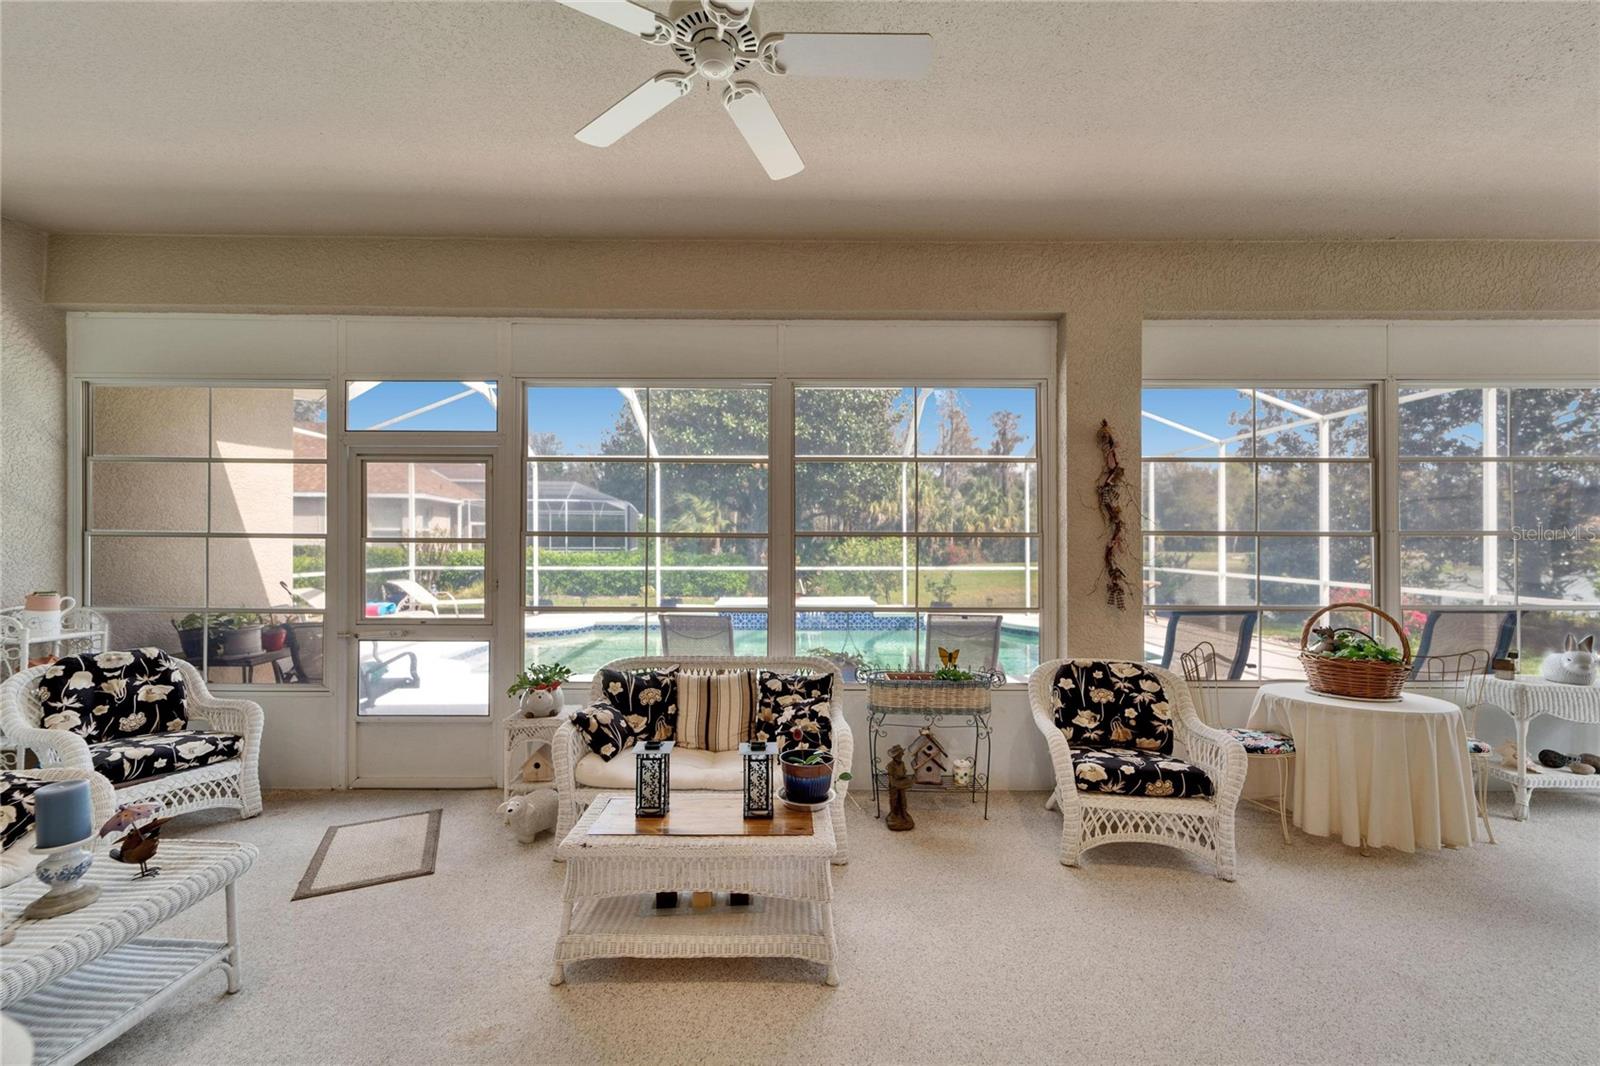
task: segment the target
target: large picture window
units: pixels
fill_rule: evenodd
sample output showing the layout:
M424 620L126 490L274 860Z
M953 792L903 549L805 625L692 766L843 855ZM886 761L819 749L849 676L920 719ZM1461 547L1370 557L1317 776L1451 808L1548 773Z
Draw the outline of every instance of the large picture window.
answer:
M524 537L527 658L543 662L561 660L583 677L613 658L647 654L765 654L768 644L769 388L730 385L711 387L543 386L528 387Z
M1214 645L1227 676L1234 679L1303 677L1297 656L1302 623L1315 607L1336 600L1374 602L1374 520L1369 388L1240 387L1145 388L1142 407L1144 572L1147 658L1170 668L1179 654L1203 640Z
M1519 648L1526 671L1536 671L1544 651L1560 647L1565 634L1600 630L1600 388L1401 387L1398 399L1399 560L1401 601L1406 626L1424 654L1437 655L1482 648L1498 656Z
M799 387L794 398L794 545L795 645L797 652L835 658L849 676L862 667L936 667L938 647L959 648L961 666L1002 669L1012 680L1024 679L1039 661L1039 524L1038 393L1035 387L905 387Z
M158 646L201 667L217 683L322 683L323 667L327 510L327 401L322 388L95 385L91 390L86 472L85 551L87 603L108 616L112 648Z

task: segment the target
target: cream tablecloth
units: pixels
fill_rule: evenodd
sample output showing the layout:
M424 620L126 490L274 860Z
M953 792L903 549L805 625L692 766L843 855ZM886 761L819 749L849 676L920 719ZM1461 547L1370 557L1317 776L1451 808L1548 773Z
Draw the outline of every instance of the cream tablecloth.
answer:
M1469 845L1475 841L1474 802L1464 723L1459 709L1448 701L1408 692L1395 703L1354 700L1314 693L1303 683L1274 683L1259 688L1249 718L1249 727L1290 733L1296 746L1293 800L1294 824L1311 835L1337 837L1350 846L1393 847L1406 852Z

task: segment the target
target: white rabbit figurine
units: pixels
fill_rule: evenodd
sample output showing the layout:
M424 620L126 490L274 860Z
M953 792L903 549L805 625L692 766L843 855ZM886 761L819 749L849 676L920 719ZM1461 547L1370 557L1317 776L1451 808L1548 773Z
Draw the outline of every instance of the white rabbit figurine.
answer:
M1541 663L1541 677L1556 683L1584 686L1595 685L1597 658L1594 648L1595 637L1591 634L1579 642L1573 635L1568 634L1562 651L1548 653Z

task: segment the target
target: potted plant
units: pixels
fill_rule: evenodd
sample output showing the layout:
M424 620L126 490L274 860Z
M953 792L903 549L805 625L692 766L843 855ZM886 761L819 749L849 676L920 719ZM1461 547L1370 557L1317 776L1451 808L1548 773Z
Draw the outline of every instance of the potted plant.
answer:
M839 668L842 680L846 683L855 683L861 671L873 668L875 664L859 653L844 651L836 652L824 647L807 649L806 654L823 658L833 663Z
M800 804L821 804L827 802L832 785L834 764L831 751L794 749L780 753L779 757L784 779L784 797L788 802ZM848 771L838 774L839 781L849 781L853 776Z
M219 615L213 618L212 627L221 637L221 654L226 657L247 657L262 652L262 623L258 614L247 612Z
M179 636L183 659L199 664L203 659L204 646L205 622L200 613L191 613L171 622Z
M282 650L286 643L288 633L285 625L278 617L269 615L261 632L261 642L263 651L272 652Z
M954 576L950 575L943 579L929 578L926 586L931 598L930 606L934 608L949 608L953 606L953 596L956 583Z
M565 703L560 686L573 674L571 668L557 661L551 664L529 664L515 678L507 691L508 697L519 698L519 708L523 716L532 718L548 717L557 713Z

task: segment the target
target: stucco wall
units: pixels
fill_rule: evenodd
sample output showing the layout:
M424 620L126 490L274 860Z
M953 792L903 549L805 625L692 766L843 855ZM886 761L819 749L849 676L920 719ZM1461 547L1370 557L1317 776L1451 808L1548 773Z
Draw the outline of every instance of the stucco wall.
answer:
M0 221L0 471L0 605L16 605L27 592L44 589L66 590L65 543L66 511L64 370L66 361L65 315L42 301L47 259L47 235L9 219Z
M1600 311L1600 242L1214 242L1145 244L447 240L58 236L51 239L47 299L73 309L501 314L832 316L935 317L1058 315L1063 325L1061 498L1064 639L1075 653L1138 653L1141 636L1140 612L1108 609L1101 594L1100 524L1091 489L1100 460L1094 430L1107 417L1127 441L1125 455L1137 455L1141 325L1144 318L1224 316L1257 317L1591 317Z

